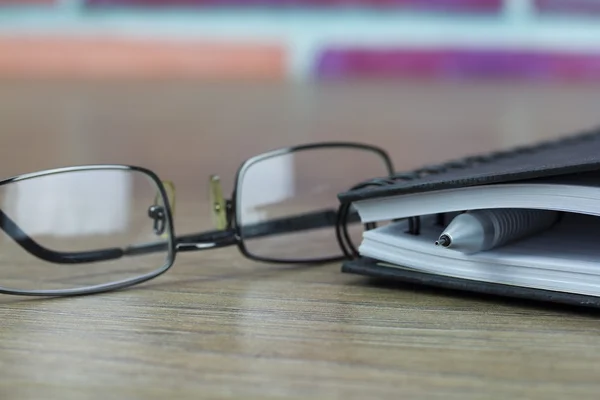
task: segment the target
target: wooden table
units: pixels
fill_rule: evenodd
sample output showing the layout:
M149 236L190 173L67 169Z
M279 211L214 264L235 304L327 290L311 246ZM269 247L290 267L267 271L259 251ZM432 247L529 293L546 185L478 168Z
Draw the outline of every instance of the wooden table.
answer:
M0 296L0 393L2 399L165 398L507 398L597 398L600 387L600 315L566 308L403 286L385 286L360 277L342 274L338 263L320 267L274 266L247 260L234 248L179 255L175 266L165 276L129 290L77 298L39 299ZM478 84L370 83L289 86L257 83L211 84L192 82L4 82L0 84L0 165L5 176L65 165L91 163L121 163L143 165L176 182L178 194L176 221L179 233L210 229L206 187L208 174L219 173L229 194L236 169L245 158L284 145L323 140L362 140L388 148L399 170L483 151L536 141L593 127L599 120L600 89L591 87L508 84Z

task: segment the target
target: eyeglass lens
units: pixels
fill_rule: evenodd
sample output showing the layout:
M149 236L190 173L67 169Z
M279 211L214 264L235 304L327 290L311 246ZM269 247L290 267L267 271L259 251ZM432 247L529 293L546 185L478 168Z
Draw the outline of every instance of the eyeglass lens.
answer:
M3 232L0 238L0 287L13 290L55 290L81 288L127 280L154 273L164 267L168 261L169 222L166 217L163 199L155 182L142 172L124 169L99 169L95 170L78 170L55 174L39 176L9 183L0 187ZM122 248L148 243L156 244L155 251L119 257ZM102 261L82 262L91 253Z
M241 174L238 189L237 217L246 250L252 256L269 260L294 261L312 260L339 257L341 253L335 234L335 226L336 214L339 203L337 194L346 190L359 181L389 174L385 160L378 153L368 150L350 147L325 147L291 152L273 156L259 160L248 166ZM359 243L363 229L357 218L348 230L355 243ZM257 235L255 231L257 226L268 227L278 234Z

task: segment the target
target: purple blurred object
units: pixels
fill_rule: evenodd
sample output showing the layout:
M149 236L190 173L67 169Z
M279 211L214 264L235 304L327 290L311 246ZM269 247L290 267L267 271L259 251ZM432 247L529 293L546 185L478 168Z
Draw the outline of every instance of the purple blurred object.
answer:
M538 13L542 14L563 15L577 15L600 14L600 1L596 0L535 0L534 7Z
M233 6L238 7L251 7L266 6L274 8L297 7L325 7L332 8L359 7L404 9L424 11L437 11L460 12L493 13L500 12L504 0L85 0L86 4L92 6L110 6L114 7L125 6L131 6L154 7L159 6L163 8L184 6L213 7Z
M322 79L355 78L406 78L452 80L479 79L519 79L535 81L600 80L600 54L582 53L559 53L506 50L468 50L464 49L410 50L336 49L330 49L323 52L317 61L315 75Z

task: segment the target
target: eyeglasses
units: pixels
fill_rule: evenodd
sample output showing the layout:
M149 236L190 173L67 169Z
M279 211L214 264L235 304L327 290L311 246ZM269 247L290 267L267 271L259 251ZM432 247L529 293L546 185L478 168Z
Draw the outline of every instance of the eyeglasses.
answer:
M177 236L173 225L174 185L162 181L155 173L142 167L126 165L91 165L61 168L13 177L0 182L0 227L4 234L0 239L0 294L59 296L89 294L118 289L145 282L166 272L174 263L177 253L236 246L245 257L258 261L271 263L318 264L344 259L336 232L338 213L337 194L357 182L377 176L390 176L393 172L392 162L385 151L374 146L346 142L309 144L270 151L245 161L238 169L232 195L228 199L223 196L219 176L209 176L210 210L216 230ZM354 213L349 219L353 237L359 238L363 230L359 220Z

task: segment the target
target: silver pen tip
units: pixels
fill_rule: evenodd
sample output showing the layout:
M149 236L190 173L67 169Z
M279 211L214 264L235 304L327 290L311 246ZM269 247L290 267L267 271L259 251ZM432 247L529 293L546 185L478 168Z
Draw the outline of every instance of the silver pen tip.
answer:
M451 238L447 235L444 234L439 237L439 238L435 243L435 245L443 246L444 247L449 247L451 243Z

